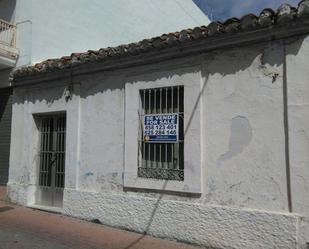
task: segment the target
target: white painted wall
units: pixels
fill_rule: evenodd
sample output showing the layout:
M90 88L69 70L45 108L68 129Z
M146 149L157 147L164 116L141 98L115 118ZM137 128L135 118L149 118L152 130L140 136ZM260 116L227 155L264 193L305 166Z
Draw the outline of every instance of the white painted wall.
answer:
M31 45L32 37L32 23L31 18L32 10L32 0L22 1L24 0L0 0L0 18L13 23L17 25L16 43L19 51L19 55L17 61L11 59L9 64L4 62L0 63L0 87L9 87L9 74L12 69L15 65L18 66L27 65L31 64L31 53L32 43ZM4 57L1 59L5 59Z
M33 1L31 0L23 1L25 0L16 0L16 8L15 12L16 12L14 24L15 23L17 27L17 34L16 45L19 50L19 55L16 67L21 66L28 65L33 63L32 46L34 37L33 34L33 7L32 5Z
M303 224L305 228L302 232L303 238L308 241L309 235L309 115L309 73L307 69L308 65L309 45L309 40L307 36L304 40L291 41L286 45L287 57L287 79L289 127L289 147L290 155L292 199L292 207L295 213L296 212L306 216Z
M2 19L9 22L13 22L15 19L16 5L16 1L14 0L0 0L0 19ZM9 64L14 60L12 60L2 56L0 56L0 88L7 87L9 86L9 76L10 68L13 66Z
M60 57L64 55L69 55L73 52L83 52L89 49L98 49L103 47L114 46L138 41L147 38L160 35L164 33L177 31L186 28L209 24L209 20L192 1L174 0L158 0L154 1L150 0L94 0L90 1L84 0L68 0L64 1L60 0L47 1L37 0L17 0L17 23L21 20L30 20L31 28L24 24L19 26L20 36L26 36L31 33L30 45L26 42L21 40L18 44L19 48L31 52L31 64L50 58ZM27 62L22 61L19 65Z
M272 43L209 53L204 55L116 72L92 74L74 79L74 94L72 100L65 102L63 93L70 80L52 82L39 86L15 88L14 95L11 158L10 163L9 195L12 200L24 205L33 205L37 172L37 131L32 114L66 110L68 122L66 172L63 214L89 219L98 219L105 224L183 241L221 248L304 248L309 236L308 231L308 157L308 97L307 76L309 38L289 42L285 50L282 43ZM176 194L188 191L171 185L174 195L165 192L155 193L150 190L142 193L124 189L126 173L130 163L124 156L137 141L137 137L125 136L125 132L136 120L125 119L127 114L137 112L137 108L126 94L143 87L174 84L181 81L185 86L185 97L197 103L198 115L186 104L185 119L193 115L200 118L193 119L194 138L200 147L200 151L188 149L185 167L203 172L198 182L186 182L190 185L201 184L200 196L183 196ZM287 189L284 113L284 82L288 87L289 141L293 210L289 213ZM155 190L163 183L150 181ZM195 157L198 164L189 164Z
M193 65L198 63L189 62L182 71L178 67L176 70L170 69L166 71L159 67L156 73L148 74L140 73L136 76L126 78L125 93L125 151L124 166L125 164L124 186L134 188L171 191L186 193L202 194L202 185L201 181L202 175L202 169L200 165L202 164L202 149L201 136L203 124L201 118L201 108L199 98L201 91L201 70L199 65ZM183 98L185 108L184 111L184 135L185 139L184 148L184 163L187 167L184 168L184 181L170 181L140 178L137 174L138 170L138 145L137 141L140 123L138 110L139 108L139 94L140 90L148 88L157 88L164 87L168 84L170 86L184 85L184 100ZM187 68L192 64L192 68Z
M0 0L0 18L10 21L17 24L17 47L19 50L19 56L16 66L30 65L50 58L54 58L69 55L73 52L82 52L92 49L96 49L139 41L146 38L150 38L165 33L178 31L187 28L209 24L209 18L190 0L158 0L154 1L150 0L65 0L67 1L59 0L47 1L39 0ZM8 75L0 72L3 76L8 78Z
M33 36L32 31L32 0L22 1L24 0L0 0L0 18L10 22L16 24L17 28L17 35L16 39L17 47L19 50L19 56L17 62L17 66L31 64L31 60L32 36Z
M205 177L206 203L212 204L264 209L268 210L287 211L287 202L284 137L283 114L283 50L279 44L274 43L263 46L253 46L249 48L242 48L222 53L221 51L206 56L204 74L206 78L204 97L205 102L203 115L205 124L204 137L206 159L205 166ZM279 75L273 83L272 76L275 72Z

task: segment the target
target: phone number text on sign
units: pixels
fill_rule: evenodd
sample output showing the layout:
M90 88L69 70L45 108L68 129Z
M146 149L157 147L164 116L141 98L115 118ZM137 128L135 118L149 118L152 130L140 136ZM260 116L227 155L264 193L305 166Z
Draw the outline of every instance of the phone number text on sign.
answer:
M153 114L151 115L145 115L144 118L143 132L144 136L144 141L155 142L161 141L162 142L168 142L177 141L178 139L178 114Z

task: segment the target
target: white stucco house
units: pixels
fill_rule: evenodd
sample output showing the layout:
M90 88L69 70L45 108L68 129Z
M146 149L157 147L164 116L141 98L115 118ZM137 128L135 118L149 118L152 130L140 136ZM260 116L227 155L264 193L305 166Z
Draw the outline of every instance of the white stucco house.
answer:
M215 248L269 248L307 249L309 240L309 136L309 0L304 0L295 8L285 4L276 11L267 8L258 16L250 14L239 19L233 18L223 23L215 22L208 25L171 33L134 43L65 56L15 70L10 77L13 90L13 111L8 195L12 201L27 206L55 211L68 215L90 220L97 219L104 224L162 237Z
M12 90L9 80L9 72L16 67L31 65L49 58L55 58L74 52L84 51L88 49L95 49L133 42L149 37L186 28L210 23L207 17L192 1L172 0L112 0L93 0L89 1L83 0L55 0L51 1L33 0L0 0L0 184L6 184L8 179L9 154L10 148L11 118L12 108L11 104Z

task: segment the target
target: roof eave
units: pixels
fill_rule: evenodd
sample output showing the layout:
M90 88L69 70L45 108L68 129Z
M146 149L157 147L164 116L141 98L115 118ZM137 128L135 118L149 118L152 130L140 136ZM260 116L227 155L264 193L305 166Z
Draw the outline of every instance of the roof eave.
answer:
M309 18L304 18L263 28L233 33L224 33L215 35L210 37L202 38L195 40L191 40L176 45L154 50L136 55L128 55L117 58L113 57L102 61L85 63L71 67L44 73L40 73L32 75L12 79L12 86L20 86L41 83L54 80L67 78L102 71L108 71L122 69L160 62L163 60L169 60L203 53L211 51L235 47L246 46L258 43L266 42L304 35L309 33Z

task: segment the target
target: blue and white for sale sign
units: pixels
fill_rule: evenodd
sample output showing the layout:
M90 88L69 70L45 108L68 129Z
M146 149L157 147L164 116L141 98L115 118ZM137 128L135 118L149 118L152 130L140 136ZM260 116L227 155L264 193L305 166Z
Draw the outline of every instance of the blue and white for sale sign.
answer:
M144 137L144 141L153 142L173 142L178 141L178 131L179 119L178 121L179 115L177 114L172 113L170 114L151 114L147 115L147 113L144 117L143 130Z

